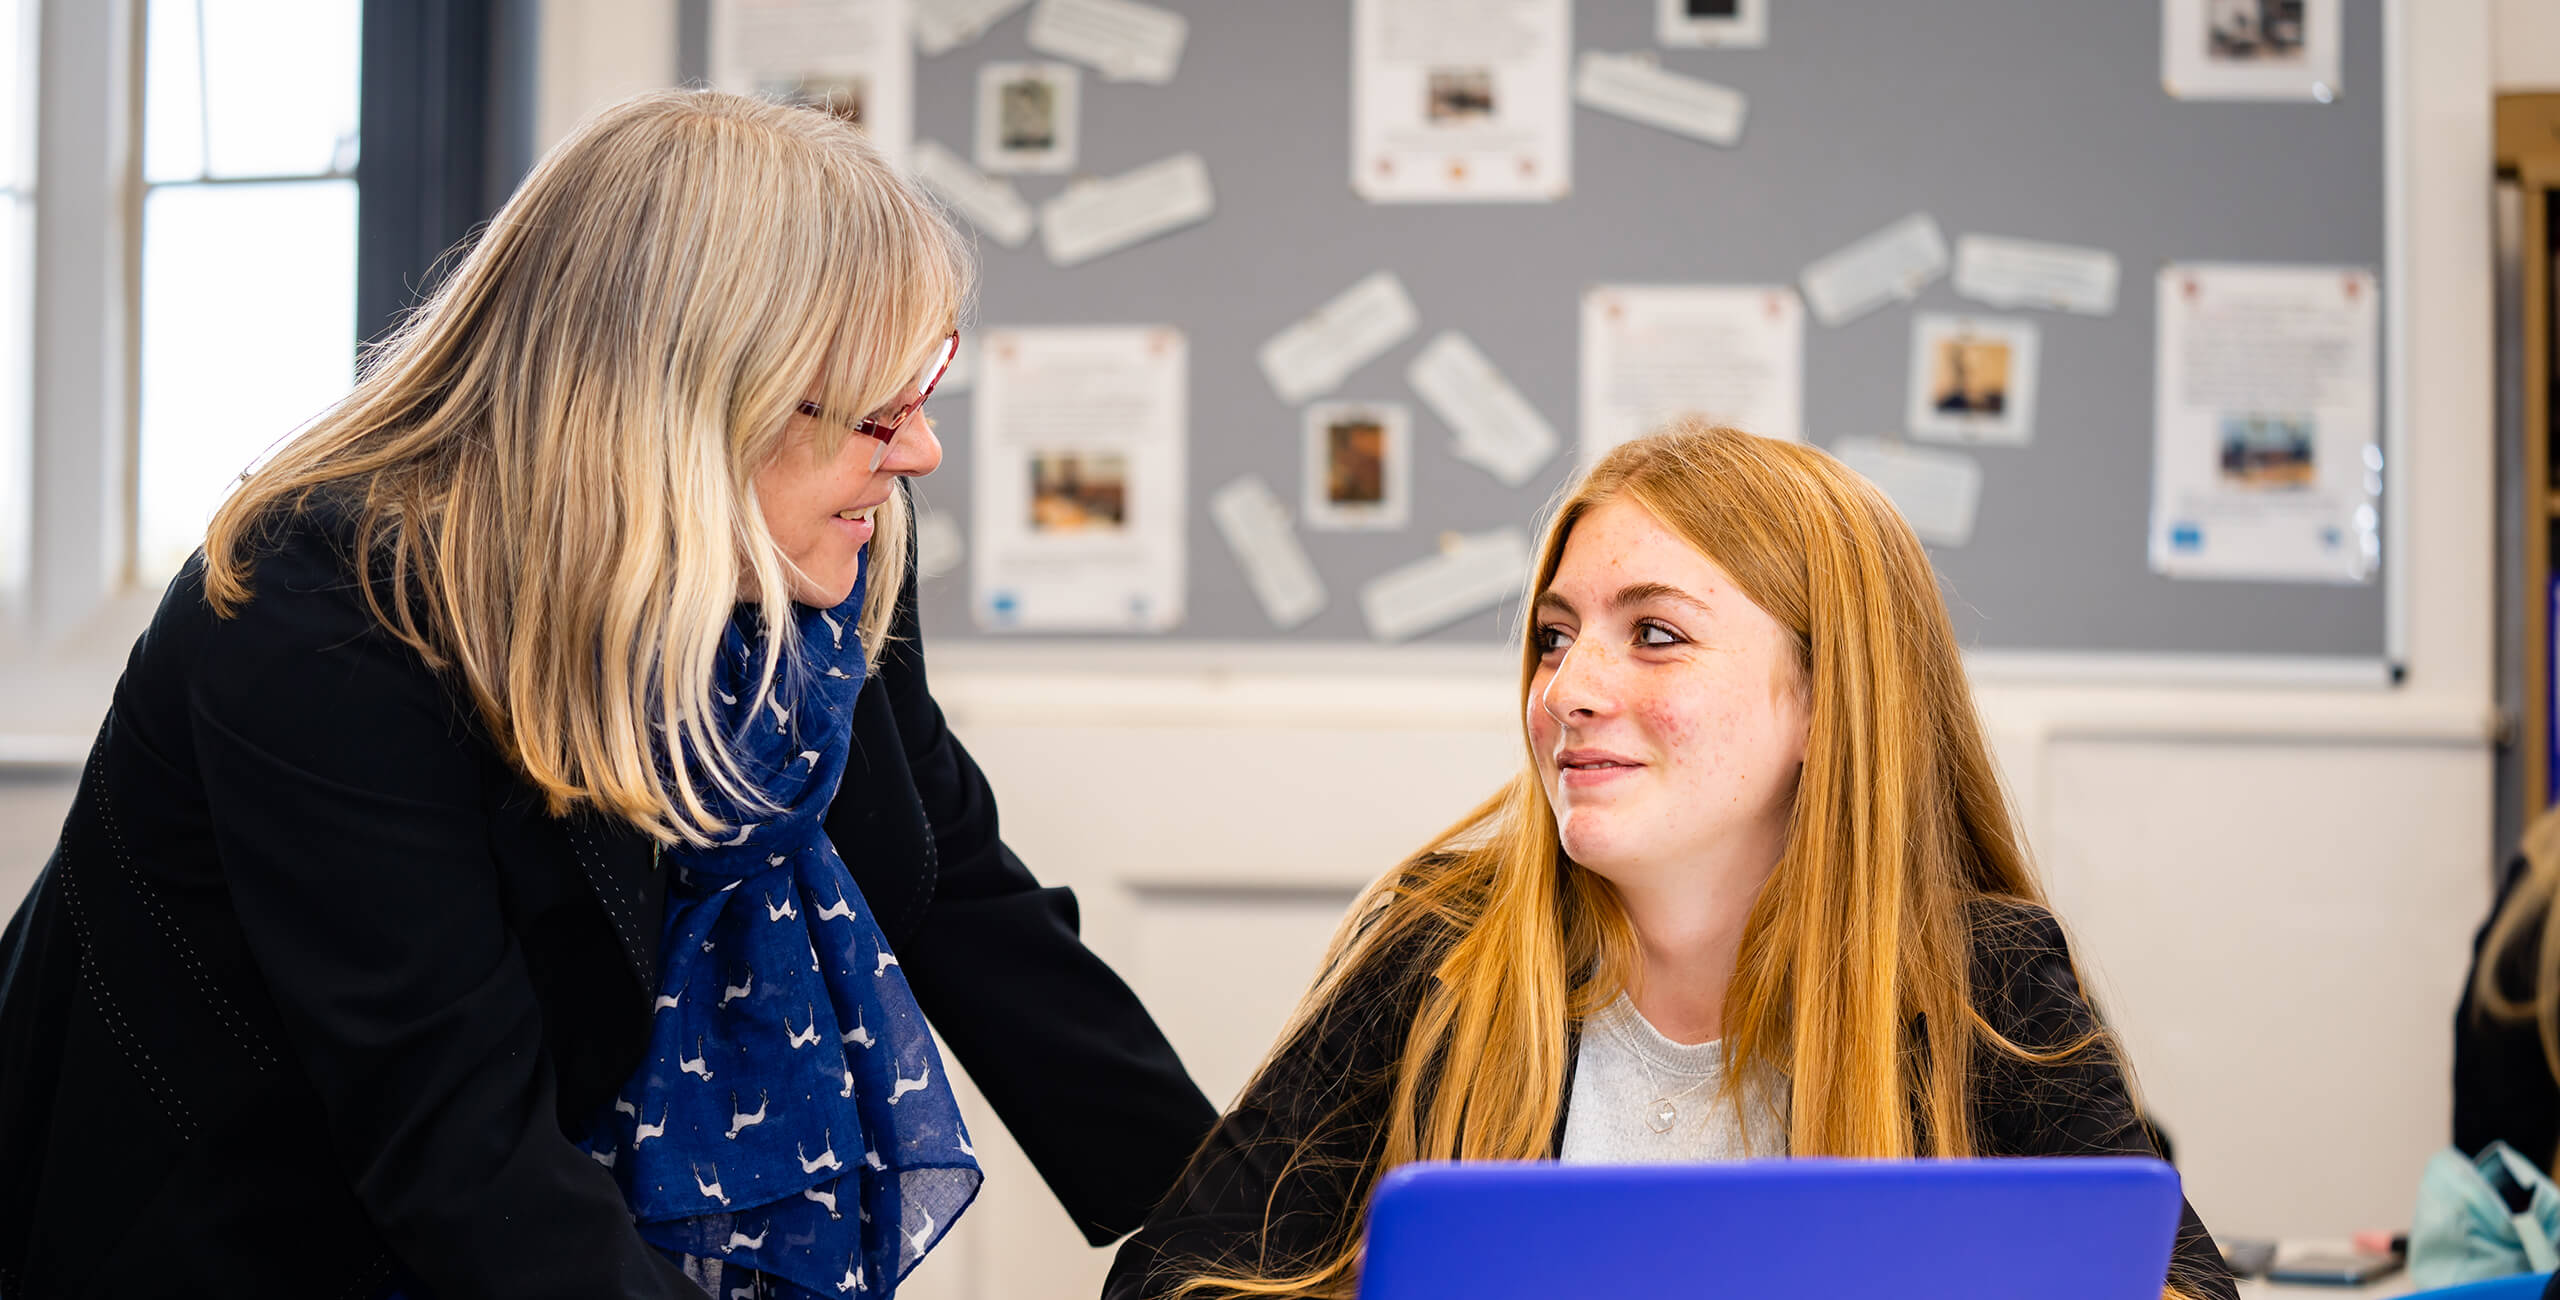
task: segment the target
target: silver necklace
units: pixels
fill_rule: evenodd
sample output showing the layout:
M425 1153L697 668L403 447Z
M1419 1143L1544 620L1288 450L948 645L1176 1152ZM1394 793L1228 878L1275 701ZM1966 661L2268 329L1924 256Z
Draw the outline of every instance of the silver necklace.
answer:
M1713 1073L1676 1092L1666 1092L1657 1080L1648 1057L1630 1026L1622 1020L1612 1020L1611 1029L1620 1039L1622 1045L1636 1061L1649 1086L1657 1095L1647 1108L1643 1118L1648 1128L1657 1135L1669 1134L1676 1126L1679 1118L1678 1102L1716 1078ZM1630 1002L1627 1007L1628 1016L1639 1016Z

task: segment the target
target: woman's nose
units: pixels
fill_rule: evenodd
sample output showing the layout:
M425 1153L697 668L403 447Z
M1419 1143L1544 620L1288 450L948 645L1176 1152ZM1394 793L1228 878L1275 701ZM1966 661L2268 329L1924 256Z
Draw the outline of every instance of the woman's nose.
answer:
M942 461L942 448L929 419L919 409L895 433L877 471L904 477L919 477L931 474Z

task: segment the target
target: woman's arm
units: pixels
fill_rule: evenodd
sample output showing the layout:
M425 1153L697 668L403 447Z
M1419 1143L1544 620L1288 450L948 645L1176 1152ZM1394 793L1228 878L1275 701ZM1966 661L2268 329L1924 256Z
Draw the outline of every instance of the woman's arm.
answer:
M1133 1229L1166 1190L1216 1116L1137 997L1079 938L1077 904L1067 888L1043 888L1000 839L995 801L986 779L948 727L928 688L911 576L900 597L891 644L856 709L857 747L895 743L896 754L858 750L827 825L891 938L919 1004L1090 1242L1102 1245ZM927 837L921 844L902 841L919 805Z
M489 759L470 739L462 708L411 651L376 626L327 546L306 537L259 566L255 600L210 630L191 693L195 753L230 900L303 1072L318 1092L322 1127L358 1200L400 1262L437 1296L699 1296L699 1292L639 1238L613 1179L560 1133L536 1000L503 907L482 813Z
M1395 1069L1425 984L1420 945L1408 943L1378 954L1329 999L1326 1011L1283 1043L1232 1111L1225 1115L1144 1226L1121 1247L1105 1285L1104 1300L1159 1300L1192 1276L1249 1274L1267 1276L1305 1272L1327 1265L1359 1228L1354 1215L1373 1179Z
M2064 1061L2039 1065L1987 1047L1975 1063L1977 1142L1983 1154L1998 1156L2124 1155L2158 1157L2110 1035ZM2023 1047L2044 1051L2076 1042L2105 1028L2080 985L2063 932L2052 914L2040 908L1986 909L1973 926L1975 1001L1992 1026ZM2170 1280L2192 1295L2236 1298L2236 1284L2191 1204L2182 1201L2180 1225L2171 1260Z

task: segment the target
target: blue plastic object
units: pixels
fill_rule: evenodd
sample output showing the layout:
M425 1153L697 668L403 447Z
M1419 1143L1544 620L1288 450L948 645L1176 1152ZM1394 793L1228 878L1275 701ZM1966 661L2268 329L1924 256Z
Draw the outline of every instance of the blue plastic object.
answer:
M1422 1164L1403 1167L1383 1180L1373 1203L1359 1296L1365 1300L1557 1300L1569 1297L1822 1297L1833 1300L2158 1300L2181 1211L2176 1172L2155 1159L2091 1158L1922 1161L1769 1160L1693 1165Z
M2551 1273L2530 1273L2470 1283L2428 1291L2407 1293L2400 1300L2539 1300L2552 1277Z

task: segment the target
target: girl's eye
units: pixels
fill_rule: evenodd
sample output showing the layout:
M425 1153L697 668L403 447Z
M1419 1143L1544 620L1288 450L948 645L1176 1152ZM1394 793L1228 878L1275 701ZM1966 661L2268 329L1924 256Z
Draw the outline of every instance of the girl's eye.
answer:
M1659 647L1680 644L1683 639L1667 627L1656 623L1644 622L1637 626L1637 643L1642 646Z
M1539 627L1534 634L1534 642L1541 655L1550 654L1562 648L1570 639L1561 627L1553 625Z

